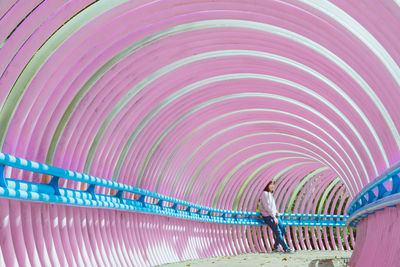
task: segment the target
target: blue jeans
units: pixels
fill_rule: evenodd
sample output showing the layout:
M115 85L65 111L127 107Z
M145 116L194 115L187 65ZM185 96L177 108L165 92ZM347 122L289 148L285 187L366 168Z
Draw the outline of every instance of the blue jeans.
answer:
M278 217L276 217L278 221L278 224L275 224L274 220L272 216L263 216L263 218L265 222L272 230L275 237L275 242L273 248L276 249L278 248L279 244L281 245L284 250L286 250L289 248L285 241L284 242L283 236L286 232L286 230L283 224L281 219Z

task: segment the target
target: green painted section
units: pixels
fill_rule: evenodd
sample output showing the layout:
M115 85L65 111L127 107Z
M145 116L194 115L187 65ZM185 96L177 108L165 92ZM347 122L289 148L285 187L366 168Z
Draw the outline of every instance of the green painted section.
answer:
M194 29L199 29L221 27L236 27L253 29L273 33L294 40L307 46L322 54L343 69L348 71L351 75L366 91L370 92L371 90L367 84L344 62L337 57L328 50L308 39L302 36L284 29L270 25L248 21L232 20L211 20L207 21L202 21L180 25L155 34L147 37L140 42L134 44L120 53L106 64L97 70L95 74L89 79L74 98L63 115L53 137L49 148L46 163L51 163L59 141L62 134L74 110L91 86L102 77L107 70L128 55L147 44L170 35ZM62 43L71 36L74 32L94 18L125 1L99 1L81 12L62 27L50 38L34 56L24 70L19 78L16 82L0 113L0 146L3 146L5 137L11 120L25 91L34 77L47 60ZM119 102L104 122L90 148L90 152L85 165L85 171L89 170L99 143L108 125L125 104L134 96L138 88L131 90L132 94L127 96ZM122 165L134 139L134 134L131 135L120 154L114 174L114 180L118 177ZM375 99L375 95L370 93L370 98ZM367 154L371 157L367 148ZM379 99L373 102L379 102ZM144 123L140 125L144 127ZM379 140L376 141L380 144Z
M211 123L228 116L246 112L258 112L256 111L270 112L283 114L300 119L317 128L319 127L311 122L297 115L282 111L269 109L245 109L227 113L215 118L195 129L192 133L185 137L173 151L168 158L166 164L164 164L161 172L156 183L156 191L157 191L162 178L169 163L183 144L197 131ZM141 171L139 176L140 182L143 175L143 173L150 159L154 152L165 137L176 125L189 116L207 106L227 99L231 99L238 96L236 95L229 95L223 97L214 99L206 102L192 109L181 116L170 125L159 137L150 150L145 161L142 165ZM225 129L208 138L188 156L182 165L174 181L171 192L172 193L178 180L179 181L181 173L191 159L204 145L217 136L225 132ZM313 146L324 153L331 161L336 163L337 166L340 166L329 153L327 153L312 143L304 139L296 137L291 135L291 137L301 140ZM187 197L192 188L192 186L198 175L194 175L189 183L188 188L185 194L185 200ZM324 129L319 129L322 131L329 136L329 135ZM344 161L344 163L349 171L350 170ZM222 146L225 147L226 144Z
M152 118L166 106L176 99L200 87L216 82L237 79L247 79L249 78L269 80L282 83L289 83L288 85L298 88L303 91L303 87L295 84L289 81L266 75L247 73L237 73L235 74L230 74L217 76L196 82L187 86L165 98L162 102L152 109L138 125L129 137L123 148L117 163L113 177L116 179L119 175L123 163L131 146L136 138ZM261 93L243 93L242 96L266 97L270 97L293 103L313 112L325 120L340 132L340 130L323 115L316 110L292 99L276 95ZM140 179L138 179L136 185L140 187ZM333 148L332 151L336 151Z
M234 125L219 132L211 136L207 139L197 148L192 153L187 159L182 166L180 170L182 170L186 165L187 163L199 149L213 138L229 130L245 125L250 125L258 123L275 123L287 125L288 125L295 128L296 126L283 123L279 122L267 121L256 121L252 122L247 122L239 124ZM189 181L189 186L185 194L186 198L188 194L189 193L194 182L197 176L192 176L190 183ZM171 191L173 191L174 188L176 184L179 180L181 171L179 172L174 181L174 185ZM230 114L228 113L216 118L209 122L212 122L221 117L221 118ZM328 157L339 166L341 164L337 164L333 158L329 155L326 157ZM203 187L200 199L198 200L200 201L203 195L205 188L205 187ZM312 134L306 130L302 128L296 127L310 134ZM175 155L176 151L174 149L174 153L170 156L172 157ZM210 183L208 179L205 185L206 186ZM181 144L175 149L180 149L179 148L182 144ZM187 142L185 141L189 138L185 138L183 142ZM203 125L198 128L200 128L204 127L204 125ZM305 139L299 138L297 139L301 140ZM309 144L311 142L305 141ZM329 154L328 153L324 151L325 154ZM318 149L322 151L319 147ZM340 170L343 172L342 168ZM158 178L161 179L161 176ZM316 145L311 144L314 146ZM196 131L198 130L197 128Z
M252 56L274 60L293 66L311 74L325 83L330 87L341 95L350 105L354 107L356 111L369 127L373 134L375 131L368 119L350 97L343 92L338 86L322 75L306 66L287 58L264 52L244 50L223 50L219 51L214 51L191 56L172 63L156 71L148 76L132 88L115 106L103 122L98 131L94 139L90 148L84 169L89 171L99 143L106 130L111 122L122 109L139 91L167 73L185 65L198 61L212 58L228 56ZM143 39L142 40L132 45L126 51L120 52L126 56L135 51L135 47L138 49L144 45ZM357 153L356 153L366 176L367 173L364 165ZM162 32L158 32L156 36L166 34ZM354 165L349 156L347 156L355 169Z
M239 164L232 169L224 179L220 185L214 198L213 205L215 208L218 203L219 198L224 188L234 174L236 172L242 167L247 164L259 158L270 154L281 153L287 153L303 155L305 154L301 153L300 153L296 151L286 150L281 150L277 151L270 151L262 153L256 154L244 160ZM248 178L247 179L247 184L251 179L252 177ZM309 158L308 157L304 157L304 159L308 160ZM232 157L228 157L227 159L228 159ZM236 154L236 153L232 155L232 156ZM240 152L242 151L237 151Z
M256 175L264 169L275 163L285 160L289 159L293 159L295 157L286 157L282 158L279 158L262 165L253 172L252 174L247 177L238 191L234 199L233 210L237 210L239 202L242 198L244 192L249 183L251 182ZM313 163L311 162L306 161L304 162L293 165L298 166L300 166L306 164ZM275 181L281 175L275 174L272 180Z
M193 184L197 180L198 176L201 171L212 158L214 155L226 147L234 143L246 138L255 136L266 135L276 135L285 136L305 142L315 146L315 148L323 152L323 153L327 153L323 151L318 147L304 139L291 135L287 134L274 132L269 132L271 133L260 133L243 136L227 143L220 147L212 153L200 164L195 173L191 179L189 183L189 185L185 195L185 196L187 200L187 196L191 194ZM242 185L237 196L235 197L235 201L234 208L237 208L236 203L237 205L237 203L241 197L241 193L239 192L243 192L245 188L246 187ZM202 192L204 193L205 188L208 186L209 181L203 185L203 188ZM192 158L195 153L194 151L190 156L189 158ZM279 144L285 144L292 145L294 144L286 143L281 143ZM201 193L199 200L204 196ZM302 147L300 148L304 149L306 148Z
M325 201L327 198L329 194L333 188L336 188L337 184L341 183L341 182L340 178L335 178L329 185L329 186L324 189L324 193L322 195L320 199L320 203L318 207L317 208L317 214L322 214L324 206Z
M321 46L302 36L275 26L259 23L247 21L233 20L209 20L205 21L200 21L192 23L184 24L174 27L158 33L156 34L159 35L166 34L166 36L194 29L200 29L222 27L234 27L254 29L273 33L296 41L317 51L345 70L352 70L348 65L333 54ZM122 163L125 159L128 150L125 146L119 157L113 179L117 179ZM349 71L355 80L356 80L366 88L365 90L370 90L367 84L353 71ZM92 153L87 162L85 169L89 169L96 149L91 149ZM98 132L98 140L104 134L100 133L107 127L101 127L104 129ZM129 148L133 141L128 139L127 144ZM372 158L366 146L364 145L368 155ZM357 134L356 128L352 127L353 131ZM162 36L157 36L158 40L162 38ZM122 108L122 106L117 106L116 109ZM99 144L96 140L95 144ZM380 144L379 140L376 141Z
M167 36L172 34L189 30L191 28L203 28L226 27L241 27L260 30L262 31L271 32L291 39L295 36L297 41L317 50L332 60L343 66L342 62L327 50L321 47L309 40L292 32L276 27L269 25L247 21L231 20L210 20L208 21L202 21L180 25L162 32ZM85 93L85 88L83 88L74 100L70 104L70 108L68 108L62 119L54 137L53 137L49 155L47 158L50 160L58 144L61 133L71 115L70 113ZM150 42L162 37L159 32L155 35L149 36L142 45L146 45L146 41ZM92 82L98 80L100 77L91 77L84 87L89 87ZM106 67L104 66L103 70L96 72L98 75L102 73ZM89 159L85 165L90 165L92 160ZM116 173L119 173L118 167L121 163L117 164L117 169ZM124 150L120 158L124 159ZM86 168L90 170L90 166ZM98 141L93 143L97 144ZM99 135L103 135L100 132ZM151 40L152 38L156 39Z
M288 202L287 207L289 207L293 206L293 205L296 200L297 196L299 192L304 186L308 181L308 180L321 173L330 169L327 167L323 167L318 169L317 169L312 172L304 177L291 193L291 195ZM289 210L285 210L285 212L289 212Z
M19 104L27 88L41 68L57 49L59 47L72 35L82 27L92 20L108 10L128 0L121 1L121 0L110 1L104 0L91 5L86 8L68 21L51 36L33 56L20 75L13 86L4 104L0 113L0 148L3 147L5 139L10 123ZM50 159L46 164L51 164L52 160Z
M240 189L236 195L233 207L233 210L240 210L239 203L242 198L246 198L247 195L255 193L255 192L245 191L246 187L247 186L242 185ZM293 164L281 170L273 176L272 181L276 181L286 173L295 168L306 164L311 164L316 162L304 161L304 162ZM254 205L254 203L252 203L248 202L246 207L242 207L242 210L250 210ZM246 183L248 184L254 176L247 179L250 180ZM257 202L260 200L256 199L254 200ZM245 192L248 194L243 195Z

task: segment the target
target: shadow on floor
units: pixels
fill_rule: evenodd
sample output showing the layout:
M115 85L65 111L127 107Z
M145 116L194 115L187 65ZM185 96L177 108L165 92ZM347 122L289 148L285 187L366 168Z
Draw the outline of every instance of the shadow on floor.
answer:
M313 260L311 263L310 261L309 267L334 267L334 265L331 259L325 259L321 260Z
M332 259L318 259L311 261L308 266L311 267L331 267L338 266L334 264L334 260ZM336 258L335 261L339 261L344 264L347 264L349 260L350 259L345 258L341 259Z

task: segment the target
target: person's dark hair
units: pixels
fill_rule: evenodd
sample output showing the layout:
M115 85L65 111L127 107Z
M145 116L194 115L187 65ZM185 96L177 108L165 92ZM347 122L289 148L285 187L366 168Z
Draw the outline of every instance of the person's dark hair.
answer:
M269 185L271 184L275 184L275 182L273 181L272 181L268 182L268 183L264 189L264 191L271 192L272 193L269 189Z

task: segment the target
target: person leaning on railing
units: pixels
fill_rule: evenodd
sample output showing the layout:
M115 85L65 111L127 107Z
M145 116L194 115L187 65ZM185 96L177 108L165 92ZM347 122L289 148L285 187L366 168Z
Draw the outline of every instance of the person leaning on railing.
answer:
M275 236L275 240L273 248L273 252L277 252L294 253L294 252L286 243L283 237L283 235L287 232L281 220L278 212L276 208L276 204L272 193L274 192L275 186L275 182L270 181L264 189L261 195L260 202L260 212L265 222L272 230ZM279 249L279 245L282 245L283 251Z

